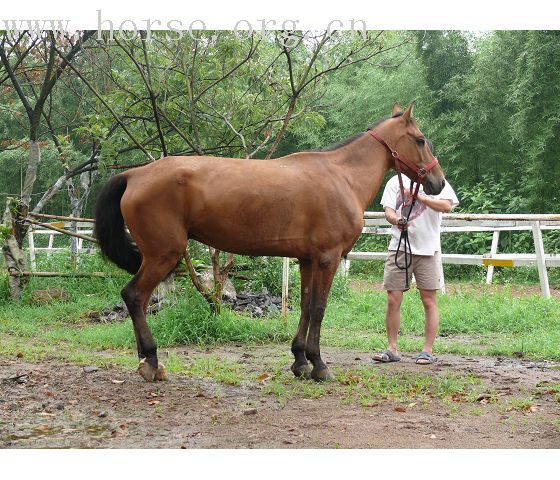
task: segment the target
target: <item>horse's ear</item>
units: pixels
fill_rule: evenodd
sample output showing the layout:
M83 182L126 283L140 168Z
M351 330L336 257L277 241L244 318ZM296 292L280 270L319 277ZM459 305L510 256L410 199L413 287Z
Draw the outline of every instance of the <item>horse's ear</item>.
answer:
M412 113L414 105L414 101L413 101L406 110L403 114L402 117L404 120L406 124L410 123L412 117Z
M393 106L392 110L392 114L390 115L394 116L398 114L402 113L402 109L398 103L395 103Z

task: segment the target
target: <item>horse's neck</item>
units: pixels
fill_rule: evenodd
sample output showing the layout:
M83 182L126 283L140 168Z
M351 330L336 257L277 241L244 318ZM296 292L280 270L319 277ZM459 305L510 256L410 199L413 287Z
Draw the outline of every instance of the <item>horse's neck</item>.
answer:
M338 162L341 166L364 211L369 206L375 197L391 164L388 153L385 148L369 135L365 134L340 149Z

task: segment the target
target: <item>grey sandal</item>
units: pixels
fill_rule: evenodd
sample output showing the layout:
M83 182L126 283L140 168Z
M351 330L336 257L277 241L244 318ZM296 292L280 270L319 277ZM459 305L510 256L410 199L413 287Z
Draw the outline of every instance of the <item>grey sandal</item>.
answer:
M401 357L390 350L388 349L380 353L378 353L373 356L373 360L376 361L384 363L397 362L401 360Z
M431 354L427 352L423 351L416 357L416 364L424 365L433 363L436 361L436 357L435 357Z

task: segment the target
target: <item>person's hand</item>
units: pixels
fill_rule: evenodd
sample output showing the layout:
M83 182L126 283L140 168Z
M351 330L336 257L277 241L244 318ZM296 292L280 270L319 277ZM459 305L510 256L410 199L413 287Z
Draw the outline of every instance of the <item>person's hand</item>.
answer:
M408 226L408 222L407 221L404 217L399 217L401 218L398 218L396 226L400 229L399 230L403 231L407 230Z

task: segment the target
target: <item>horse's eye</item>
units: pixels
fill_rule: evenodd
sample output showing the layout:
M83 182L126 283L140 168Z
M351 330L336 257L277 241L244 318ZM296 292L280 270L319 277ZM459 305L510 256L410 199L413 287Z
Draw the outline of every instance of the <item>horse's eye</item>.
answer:
M425 145L425 139L423 138L417 138L416 141L417 144L422 147Z

